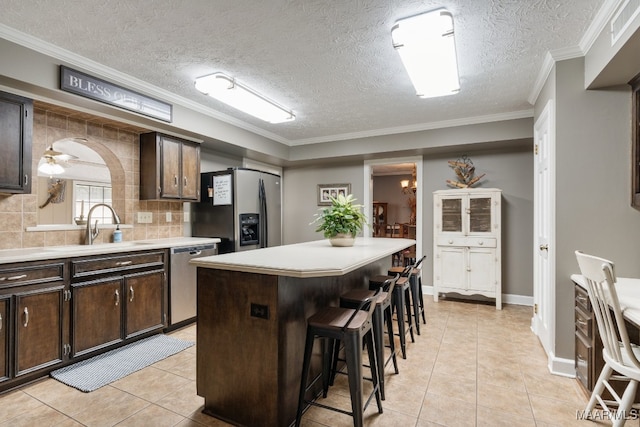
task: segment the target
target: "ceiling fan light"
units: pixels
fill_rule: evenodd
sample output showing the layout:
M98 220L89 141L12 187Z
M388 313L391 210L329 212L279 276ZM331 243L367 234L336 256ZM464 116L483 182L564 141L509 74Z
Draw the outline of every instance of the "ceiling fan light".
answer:
M47 175L58 175L64 173L65 169L51 157L45 158L43 157L39 163L38 170L40 172Z
M453 24L453 16L445 9L441 8L436 10L397 21L391 32L394 47L399 54L405 68L415 88L417 95L424 98L452 95L458 92L460 88L455 47Z
M197 90L218 100L230 106L267 122L274 123L280 123L295 120L295 116L290 110L263 96L251 89L239 83L234 79L221 73L216 73L200 77L195 79L195 86Z

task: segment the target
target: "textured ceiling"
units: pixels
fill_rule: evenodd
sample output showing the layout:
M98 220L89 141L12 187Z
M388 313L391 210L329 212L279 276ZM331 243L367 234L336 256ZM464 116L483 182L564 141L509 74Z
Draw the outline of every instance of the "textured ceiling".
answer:
M344 139L350 136L373 135L432 127L436 123L466 120L489 116L530 115L531 106L527 101L548 51L576 47L605 0L271 0L267 1L245 0L109 0L0 0L0 23L6 26L136 78L258 128L260 132L282 142L295 144ZM453 13L461 88L458 95L431 99L418 99L391 43L390 30L396 20L443 6ZM223 105L197 92L192 84L195 77L219 71L229 75L293 110L297 117L293 123L267 124Z

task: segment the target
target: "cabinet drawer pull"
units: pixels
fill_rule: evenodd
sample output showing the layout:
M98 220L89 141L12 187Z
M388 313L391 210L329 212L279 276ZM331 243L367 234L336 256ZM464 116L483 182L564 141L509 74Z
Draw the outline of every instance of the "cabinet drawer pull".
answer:
M24 315L24 321L23 325L25 328L28 327L29 319L29 314L28 307L25 307L23 311Z
M130 293L130 297L129 301L132 302L133 302L134 298L134 290L132 286L131 285L129 289Z
M0 331L2 330L3 326L3 321L2 314L0 314Z
M583 326L587 326L587 322L582 320L583 319L578 318L576 321L579 325Z
M184 187L187 187L188 181L186 176L184 176Z
M25 174L24 177L24 184L25 186L28 185L29 175Z
M22 279L27 277L27 274L21 274L23 275L12 276L7 278L7 280L17 280Z
M576 297L576 298L580 303L585 304L586 304L587 300L587 298L583 296L579 295L577 296Z
M118 306L119 305L120 297L119 292L117 289L115 292L115 306Z
M586 362L587 360L578 353L577 356L578 360L582 362Z
M116 265L119 266L124 266L129 265L133 263L130 259L129 261L124 261L116 262Z

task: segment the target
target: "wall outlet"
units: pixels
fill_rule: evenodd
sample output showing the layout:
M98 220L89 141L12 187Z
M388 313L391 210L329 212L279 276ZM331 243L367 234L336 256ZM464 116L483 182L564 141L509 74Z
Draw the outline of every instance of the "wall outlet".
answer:
M138 223L144 224L145 223L152 223L153 221L153 216L152 212L138 212Z
M184 218L184 222L186 223L190 222L190 212L188 211L184 211L183 214Z
M166 221L167 223L172 221L172 214L169 210L167 213L166 211Z

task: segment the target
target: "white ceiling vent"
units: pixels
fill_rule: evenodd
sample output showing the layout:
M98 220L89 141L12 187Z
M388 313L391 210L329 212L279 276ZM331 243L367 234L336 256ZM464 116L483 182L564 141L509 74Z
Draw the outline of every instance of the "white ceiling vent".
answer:
M621 6L614 16L611 21L611 43L612 47L640 12L640 0L626 0Z

